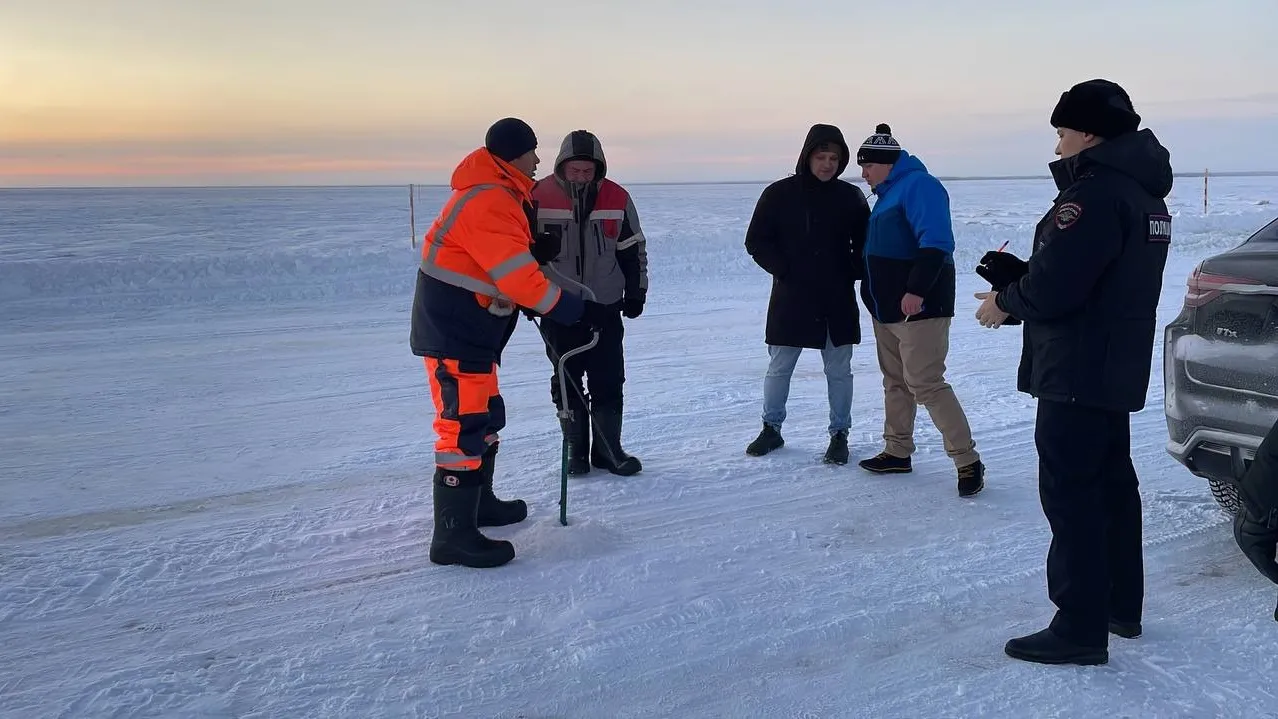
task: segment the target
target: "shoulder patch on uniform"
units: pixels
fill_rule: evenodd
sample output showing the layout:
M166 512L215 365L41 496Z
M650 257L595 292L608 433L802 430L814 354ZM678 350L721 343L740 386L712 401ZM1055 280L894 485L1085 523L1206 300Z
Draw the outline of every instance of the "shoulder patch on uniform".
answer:
M1171 229L1172 217L1168 214L1147 214L1147 234L1146 238L1147 242L1168 243L1171 241Z
M1083 209L1081 205L1075 202L1067 202L1058 206L1054 219L1056 227L1061 230L1067 229L1077 222L1082 213Z

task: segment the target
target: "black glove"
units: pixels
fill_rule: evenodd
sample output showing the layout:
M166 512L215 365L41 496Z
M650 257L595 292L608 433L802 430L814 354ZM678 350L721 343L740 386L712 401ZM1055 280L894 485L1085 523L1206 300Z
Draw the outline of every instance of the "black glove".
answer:
M531 248L531 253L539 265L544 265L553 261L559 254L562 248L562 241L558 234L550 232L543 232L534 236Z
M982 258L976 269L977 274L988 281L995 291L1001 291L1018 280L1028 272L1028 264L1013 254L1005 252L989 251Z
M646 294L641 292L639 293L628 293L623 300L621 309L622 313L626 318L631 319L637 318L642 314L645 304Z
M1243 507L1234 518L1234 535L1237 544L1249 561L1265 576L1275 583L1278 583L1278 564L1275 560L1278 543L1278 513L1270 514L1271 520L1266 522L1256 520L1247 509Z
M583 311L579 324L594 330L601 330L618 314L615 306L607 305L585 299Z
M1011 253L996 251L988 251L982 258L976 269L977 274L988 281L994 291L1001 292L1028 272L1028 264ZM1010 316L1001 324L1008 325L1019 325L1023 322L1018 318Z

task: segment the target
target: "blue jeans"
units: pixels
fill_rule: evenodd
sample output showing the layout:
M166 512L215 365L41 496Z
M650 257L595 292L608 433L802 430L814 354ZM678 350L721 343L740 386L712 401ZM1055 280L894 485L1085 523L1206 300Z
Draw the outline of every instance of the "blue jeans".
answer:
M826 346L821 352L827 384L829 407L829 432L846 431L850 429L853 392L853 376L851 370L851 359L855 345L849 344L835 348L828 336ZM793 372L803 348L769 345L770 362L764 380L764 397L763 422L779 429L786 418L786 406Z

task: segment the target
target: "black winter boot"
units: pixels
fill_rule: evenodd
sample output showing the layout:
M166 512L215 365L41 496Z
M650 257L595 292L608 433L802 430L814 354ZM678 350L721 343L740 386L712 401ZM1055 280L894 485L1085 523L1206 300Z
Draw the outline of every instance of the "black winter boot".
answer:
M1005 646L1005 653L1009 656L1021 660L1045 664L1067 664L1090 665L1106 664L1108 660L1108 652L1106 646L1092 647L1076 644L1058 635L1050 629L1045 629L1033 634L1009 640Z
M477 527L503 526L520 522L527 518L527 505L523 499L503 500L496 497L493 490L493 484L495 468L495 459L499 442L494 442L484 454L480 470L482 485L477 515Z
M778 427L765 423L759 435L746 448L747 455L754 456L763 456L784 446L784 440Z
M1140 637L1142 633L1142 625L1140 621L1130 622L1126 622L1111 618L1108 623L1108 628L1109 632L1126 639L1134 639Z
M594 439L590 452L591 462L594 466L621 476L631 476L641 471L642 467L640 460L626 453L621 446L622 414L622 405L595 407L592 412L592 421L594 432Z
M437 469L434 476L433 497L435 525L429 552L429 560L435 564L448 565L458 564L475 568L490 568L503 565L514 558L514 547L509 541L492 540L480 533L477 527L477 512L484 481L479 471L454 471Z
M984 486L985 467L981 461L977 461L959 468L957 475L957 489L959 496L964 497L972 496L980 492Z
M841 430L832 433L823 461L828 464L844 465L849 461L849 454L847 431Z

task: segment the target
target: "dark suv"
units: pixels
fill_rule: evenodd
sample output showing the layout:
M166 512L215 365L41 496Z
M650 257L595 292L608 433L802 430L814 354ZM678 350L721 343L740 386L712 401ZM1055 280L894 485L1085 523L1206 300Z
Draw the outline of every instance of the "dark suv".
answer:
M1217 502L1231 514L1239 508L1237 484L1254 456L1256 449L1278 417L1278 219L1274 220L1236 247L1201 261L1190 277L1182 311L1165 329L1164 352L1165 412L1169 435L1168 452L1196 475L1206 479Z

